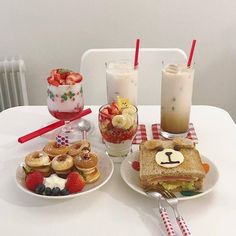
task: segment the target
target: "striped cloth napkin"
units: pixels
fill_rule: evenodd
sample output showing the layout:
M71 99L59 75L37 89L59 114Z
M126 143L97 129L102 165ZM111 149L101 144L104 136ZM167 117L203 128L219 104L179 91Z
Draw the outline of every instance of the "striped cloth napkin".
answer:
M196 143L198 143L198 139L194 128L193 123L189 123L189 130L187 135L187 139L188 138L192 140ZM153 139L166 139L162 137L160 133L160 124L152 124L152 131Z
M146 141L147 139L147 137L146 128L144 124L139 124L138 127L138 129L135 137L132 143L135 144L139 144L143 141Z

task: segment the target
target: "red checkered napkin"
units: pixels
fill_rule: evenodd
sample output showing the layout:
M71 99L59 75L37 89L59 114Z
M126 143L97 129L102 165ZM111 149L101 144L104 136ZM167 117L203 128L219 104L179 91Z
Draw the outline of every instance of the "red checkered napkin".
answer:
M135 144L139 144L143 141L146 141L147 139L147 137L146 128L144 124L139 124L138 127L138 129L135 137L132 143Z
M160 133L160 124L152 124L152 131L153 139L166 139L162 137ZM189 130L187 136L187 138L191 139L196 143L198 143L198 139L194 128L193 123L189 123Z

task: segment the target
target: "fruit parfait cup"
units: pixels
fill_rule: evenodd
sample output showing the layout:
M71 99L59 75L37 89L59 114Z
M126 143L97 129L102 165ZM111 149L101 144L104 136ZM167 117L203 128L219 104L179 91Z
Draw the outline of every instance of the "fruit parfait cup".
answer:
M99 118L98 116L99 127L103 140L105 143L107 154L112 157L115 162L121 162L123 158L127 156L131 150L133 140L137 131L138 123L138 111L136 106L129 104L128 99L122 99L118 98L117 102L113 102L110 104L103 105L99 110Z
M81 80L82 82L82 77L80 73L73 72L69 70L63 69L56 69L52 71L50 77L48 77L47 100L48 109L52 116L60 120L65 120L65 125L60 132L63 136L68 136L69 142L74 142L80 138L77 136L81 136L80 132L73 129L70 124L70 120L78 116L81 111L83 110L84 106L83 92L82 85Z

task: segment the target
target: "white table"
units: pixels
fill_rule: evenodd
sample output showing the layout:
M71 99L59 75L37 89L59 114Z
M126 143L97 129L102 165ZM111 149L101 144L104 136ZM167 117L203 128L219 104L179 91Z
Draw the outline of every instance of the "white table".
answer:
M42 148L48 141L42 138L37 138L24 144L17 144L17 138L38 128L52 119L45 106L27 106L13 108L0 113L0 235L8 236L13 235L58 235L84 235L133 235L137 236L160 235L165 235L164 229L157 213L156 201L145 197L129 188L120 176L119 170L120 164L115 164L114 174L108 183L96 191L73 199L60 201L42 199L28 195L16 187L14 180L16 167L19 162L28 152ZM200 198L180 202L179 209L186 220L193 235L236 235L235 219L236 207L236 189L235 185L236 173L236 125L226 111L215 107L205 106L192 106L191 120L194 124L199 140L197 147L201 153L208 157L218 166L220 173L220 178L214 190L210 193ZM151 124L159 121L159 106L139 106L139 122L146 124L149 137L151 133ZM96 133L92 140L93 144L99 140L97 125L97 106L91 106L93 113L86 117L96 125ZM176 223L173 221L176 228Z

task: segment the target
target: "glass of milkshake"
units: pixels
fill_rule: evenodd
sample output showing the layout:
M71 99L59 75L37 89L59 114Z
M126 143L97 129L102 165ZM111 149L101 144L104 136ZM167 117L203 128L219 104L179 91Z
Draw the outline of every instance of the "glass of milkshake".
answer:
M162 71L161 96L161 135L165 138L171 139L177 136L186 137L188 132L189 126L190 113L192 101L192 96L194 73L194 69L183 64L168 64Z
M111 62L106 64L106 77L107 93L107 97L108 103L111 103L117 100L117 96L128 98L131 104L137 105L138 83L138 71L130 62L124 61L120 61L122 62Z
M84 102L82 85L81 80L82 82L82 77L80 73L73 72L69 70L63 69L56 69L52 70L50 75L47 79L48 83L47 90L47 101L48 109L51 115L60 120L65 121L65 125L60 132L60 135L67 136L70 142L76 141L81 136L79 131L72 128L70 122L73 118L77 117L84 107Z
M115 102L110 103L112 104L107 104L102 106L99 110L98 122L100 131L104 142L106 147L107 154L112 157L115 162L120 162L123 158L127 156L131 150L133 140L137 131L138 123L138 111L136 106L132 105L124 105L124 103L120 104Z

